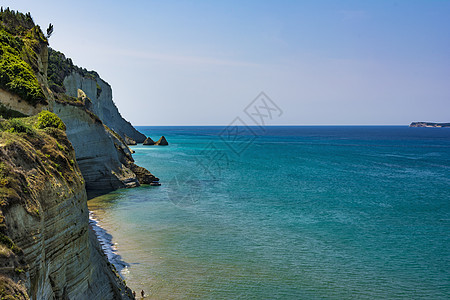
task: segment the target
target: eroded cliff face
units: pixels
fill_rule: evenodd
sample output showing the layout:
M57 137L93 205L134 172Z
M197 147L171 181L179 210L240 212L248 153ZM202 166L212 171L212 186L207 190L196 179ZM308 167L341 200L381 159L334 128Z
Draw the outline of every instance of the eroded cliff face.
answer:
M124 144L121 151L117 149L116 144L121 144L114 135L109 133L102 123L94 118L87 112L80 107L62 103L54 103L54 111L63 121L67 127L67 135L75 149L78 164L86 181L86 188L90 197L106 193L119 188L132 187L140 186L135 174L126 166L133 161L128 147Z
M89 198L103 194L119 188L140 186L140 184L149 183L157 178L148 171L135 165L130 151L123 138L125 136L132 135L140 140L146 138L136 130L127 122L121 116L112 100L112 91L110 86L100 78L96 72L83 69L74 65L71 59L66 58L63 54L54 50L50 50L49 75L50 86L55 95L55 99L52 103L52 110L67 124L67 134L75 149L77 159L82 173L86 181L86 186Z
M121 118L110 96L111 88L104 82L95 83L95 88L101 91L92 102L86 95L73 97L67 96L62 86L47 78L48 56L47 40L38 26L34 25L30 16L7 10L0 12L0 131L0 299L131 299L132 295L103 253L94 232L88 226L87 194L103 193L122 187L133 187L143 183L147 183L155 178L150 172L134 164L129 148L125 145L120 135L108 128L94 112L95 111L106 120L112 118L122 134L133 135L131 125ZM61 74L63 79L73 71L73 65L61 69L52 64L53 74ZM67 125L62 124L60 118L44 110L56 111ZM92 86L80 79L90 95ZM45 113L51 118L42 123L39 118ZM51 123L59 120L58 127ZM28 118L21 118L25 115L35 115ZM104 87L105 96L100 97Z
M0 258L1 272L4 276L0 281L4 285L17 288L10 295L20 299L98 299L131 299L132 295L120 278L108 265L108 261L102 252L95 236L88 224L88 215L87 200L83 177L75 161L75 153L63 130L54 128L36 129L36 117L25 119L20 125L6 121L1 121L0 144L0 179L1 221Z
M113 101L111 86L99 77L95 76L91 76L87 77L74 70L71 74L64 78L63 84L66 90L66 94L73 97L77 97L78 89L82 89L93 104L88 108L101 119L103 123L116 132L124 139L125 135L130 137L141 144L145 140L146 136L137 131L131 124L122 117Z

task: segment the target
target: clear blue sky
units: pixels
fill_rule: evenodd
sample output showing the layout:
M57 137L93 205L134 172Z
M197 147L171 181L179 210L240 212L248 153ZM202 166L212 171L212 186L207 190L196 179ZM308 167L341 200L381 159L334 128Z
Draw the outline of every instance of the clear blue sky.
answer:
M262 91L266 92L285 113L272 124L407 124L412 121L450 121L450 1L220 1L97 1L93 0L63 1L30 1L14 0L0 2L5 7L25 12L30 11L35 21L45 29L51 21L54 25L54 33L50 40L51 47L63 52L79 65L96 71L113 86L114 100L122 114L135 125L212 125L229 124Z

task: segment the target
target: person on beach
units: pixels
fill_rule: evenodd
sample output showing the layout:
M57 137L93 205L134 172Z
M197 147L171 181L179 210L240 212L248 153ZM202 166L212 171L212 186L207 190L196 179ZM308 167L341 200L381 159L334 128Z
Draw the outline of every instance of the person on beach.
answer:
M144 299L145 296L145 294L144 290L141 290L141 295Z

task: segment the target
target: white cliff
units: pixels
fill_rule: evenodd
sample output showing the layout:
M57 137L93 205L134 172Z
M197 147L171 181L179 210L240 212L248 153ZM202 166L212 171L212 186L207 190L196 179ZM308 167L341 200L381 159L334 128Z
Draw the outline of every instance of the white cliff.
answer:
M74 70L69 76L65 77L63 82L67 95L74 97L78 97L78 89L83 90L92 103L88 108L101 119L103 123L116 132L123 138L127 135L136 141L136 142L141 143L145 140L146 136L137 131L131 124L122 117L113 101L111 86L99 77L97 76L85 76Z

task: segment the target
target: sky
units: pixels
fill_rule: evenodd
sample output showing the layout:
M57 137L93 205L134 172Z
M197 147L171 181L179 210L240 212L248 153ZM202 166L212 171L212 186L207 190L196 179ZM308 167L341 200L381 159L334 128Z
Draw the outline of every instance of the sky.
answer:
M123 116L135 125L229 125L236 117L245 118L244 109L253 102L260 92L264 92L280 110L271 120L267 118L267 125L404 125L414 121L450 122L450 1L406 1L264 1L161 1L114 1L83 0L73 1L0 0L2 6L32 14L34 21L45 30L51 22L54 26L54 32L49 41L51 47L64 53L78 65L97 72L113 87L113 99Z

